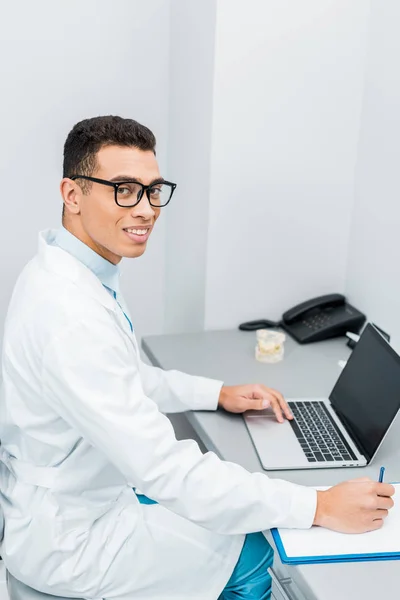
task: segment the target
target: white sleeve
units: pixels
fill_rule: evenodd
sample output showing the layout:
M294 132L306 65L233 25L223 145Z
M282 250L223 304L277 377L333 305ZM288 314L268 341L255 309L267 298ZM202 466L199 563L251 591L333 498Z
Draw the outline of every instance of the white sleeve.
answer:
M139 359L140 361L139 365L143 388L146 395L156 402L161 412L166 413L182 412L189 410L217 410L219 396L223 382L198 376L194 376L175 370L166 371L158 367L148 365Z
M193 440L177 441L168 418L160 412L155 402L144 394L136 353L117 329L110 327L110 323L99 319L96 323L76 322L70 329L55 337L43 354L42 375L44 399L92 445L100 449L125 477L128 483L177 514L208 529L227 534L249 533L277 526L307 528L313 523L316 507L316 490L270 478L261 473L251 474L237 464L221 461L214 453L203 454Z

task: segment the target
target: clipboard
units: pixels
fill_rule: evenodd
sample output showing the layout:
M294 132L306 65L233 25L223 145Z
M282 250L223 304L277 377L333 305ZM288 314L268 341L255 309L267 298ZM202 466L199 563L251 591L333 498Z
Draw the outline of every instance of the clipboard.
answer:
M307 530L275 528L271 530L274 541L282 563L290 565L315 564L393 560L400 560L400 504L395 501L395 505L390 511L381 529L361 534L343 534L319 527L313 527ZM400 491L400 484L395 482L395 498Z

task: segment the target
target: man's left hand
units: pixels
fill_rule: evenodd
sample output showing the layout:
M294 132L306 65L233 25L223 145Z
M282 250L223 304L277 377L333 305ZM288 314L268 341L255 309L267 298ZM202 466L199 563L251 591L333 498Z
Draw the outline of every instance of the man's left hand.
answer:
M292 420L293 417L288 405L282 395L278 391L260 384L250 385L228 386L223 386L221 390L218 405L229 412L236 413L242 413L248 410L263 410L271 407L279 423L283 423L285 417Z

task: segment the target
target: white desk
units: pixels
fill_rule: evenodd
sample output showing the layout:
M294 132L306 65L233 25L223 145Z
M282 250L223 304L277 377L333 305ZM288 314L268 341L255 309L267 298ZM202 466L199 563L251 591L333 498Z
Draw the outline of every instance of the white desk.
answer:
M152 336L143 339L142 347L152 363L165 369L177 369L190 373L224 380L227 385L246 383L262 383L278 389L286 396L328 396L340 372L338 360L347 358L350 353L343 338L302 346L288 338L285 343L285 357L283 361L274 365L260 364L254 358L255 332L241 332L236 330L192 334ZM375 600L380 597L395 597L400 583L400 561L333 564L329 565L309 565L290 567L281 565L276 553L274 567L281 578L290 577L292 582L284 586L288 597L294 600ZM223 459L238 463L252 472L263 470L248 434L241 416L218 411L214 412L188 412L187 418L208 449L214 451ZM268 472L268 476L282 478L304 485L330 485L353 477L368 476L377 479L381 463L386 467L385 480L400 481L400 419L396 420L372 467L353 469L338 469Z

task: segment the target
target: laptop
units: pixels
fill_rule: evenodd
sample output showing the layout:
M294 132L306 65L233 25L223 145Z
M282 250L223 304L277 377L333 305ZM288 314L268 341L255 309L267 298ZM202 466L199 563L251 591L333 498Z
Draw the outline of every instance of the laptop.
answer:
M244 414L244 420L262 465L267 470L330 468L366 466L372 461L396 417L400 407L400 358L387 341L372 325L368 323L328 398L310 398L286 399L294 415L293 421L288 420L281 424L277 423L272 411L250 411Z

